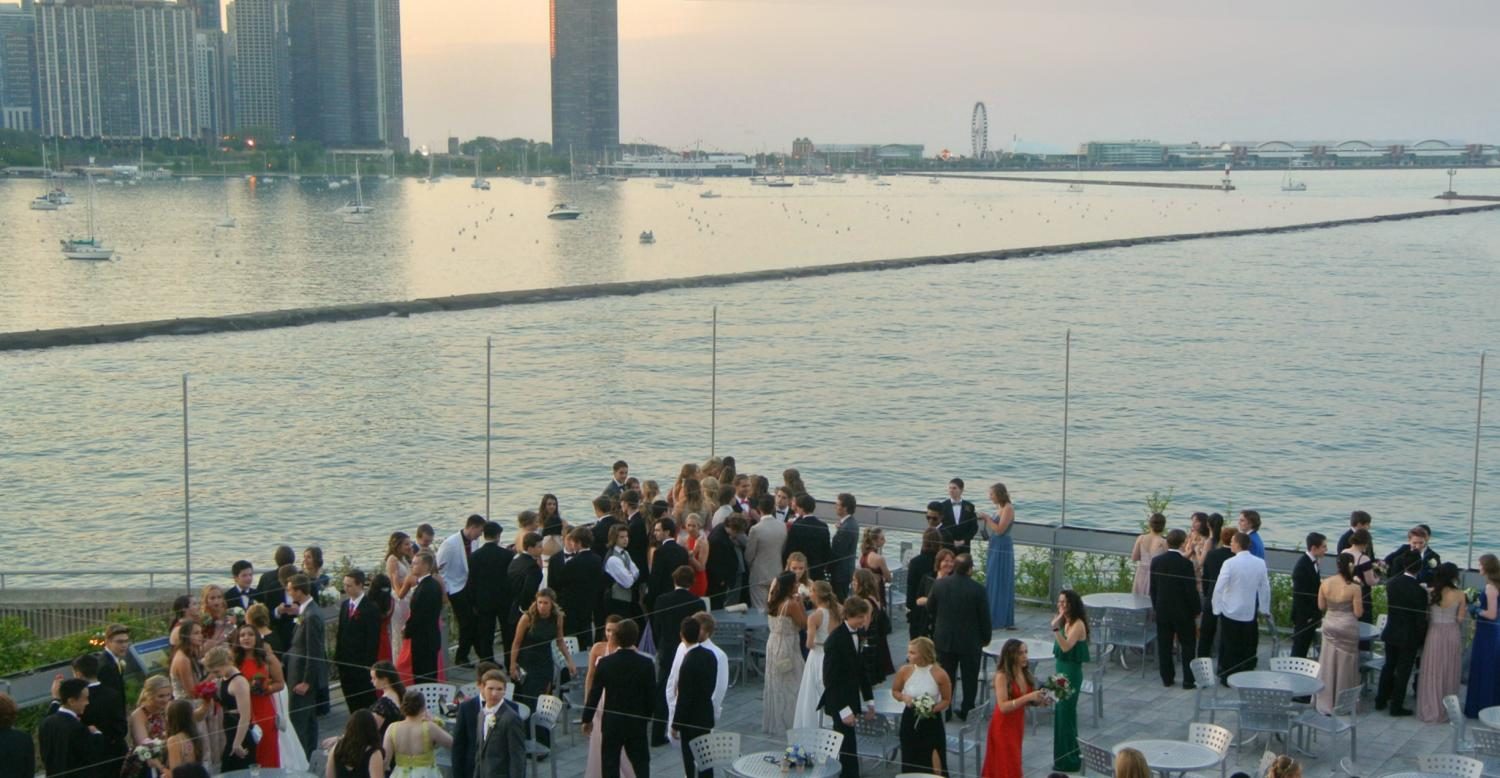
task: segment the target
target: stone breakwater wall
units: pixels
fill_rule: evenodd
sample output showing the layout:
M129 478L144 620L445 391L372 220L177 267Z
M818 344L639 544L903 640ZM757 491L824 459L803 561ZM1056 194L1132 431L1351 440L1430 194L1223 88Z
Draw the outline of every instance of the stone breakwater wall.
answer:
M237 332L439 312L645 294L678 289L701 288L907 268L1036 257L1184 241L1275 234L1500 210L1499 203L1390 214L1280 226L1173 234L918 257L871 260L699 276L467 294L387 302L359 303L223 315L0 333L0 351L39 349L130 341L147 337Z

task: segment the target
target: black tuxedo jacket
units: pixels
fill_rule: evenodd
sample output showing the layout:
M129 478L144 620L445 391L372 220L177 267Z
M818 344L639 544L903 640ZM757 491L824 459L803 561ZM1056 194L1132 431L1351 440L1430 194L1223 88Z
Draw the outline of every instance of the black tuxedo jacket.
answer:
M715 725L714 709L712 697L716 686L718 661L715 655L705 647L698 645L686 652L679 670L675 710L672 724L674 728L691 727L710 731Z
M1441 557L1429 546L1425 548L1422 554L1422 566L1416 573L1417 583L1430 585L1437 567L1441 563ZM1396 563L1398 559L1410 553L1411 549L1408 544L1404 544L1386 556L1385 561L1392 576L1399 574L1398 568Z
M38 728L39 752L45 767L45 773L49 778L66 774L67 778L84 778L97 774L92 768L92 756L96 750L96 744L103 737L90 734L83 723L70 713L55 710L44 718Z
M496 543L484 543L469 556L469 576L466 588L475 592L473 601L476 612L488 615L509 614L512 596L509 589L508 570L516 554L513 550L505 548Z
M1350 545L1353 532L1353 528L1349 528L1338 538L1336 545L1336 554L1342 554Z
M601 719L603 727L611 731L633 732L642 738L646 737L646 729L653 712L656 696L656 680L651 659L637 651L628 649L618 651L601 659L596 666L593 684L590 688L582 718L584 723L593 723L601 696L607 691L608 695Z
M852 515L844 519L842 526L836 524L830 544L829 580L833 585L835 593L848 590L857 566L859 554L860 526L856 518Z
M1423 646L1428 626L1428 593L1412 576L1400 574L1387 582L1388 620L1381 637L1387 644L1413 650Z
M357 673L368 674L368 668L377 661L383 615L378 605L366 594L361 600L351 617L349 607L350 601L346 598L340 605L336 636L335 658L341 676Z
M655 601L661 596L674 589L672 574L678 567L689 564L689 552L674 540L669 539L658 546L652 558L648 579L648 590L645 600L648 612L656 609ZM674 629L672 635L675 640L678 631Z
M977 533L978 525L977 513L973 503L965 499L960 502L960 518L955 522L953 515L953 500L945 499L941 504L941 512L942 520L939 529L945 543L952 547L959 544L964 550Z
M482 708L480 695L474 694L459 704L452 734L453 741L450 750L452 765L452 777L475 776L475 760L480 744L480 727L479 716Z
M228 607L240 607L248 610L250 605L261 601L258 591L253 586L246 589L241 589L237 586L231 586L225 593L225 600Z
M934 644L938 651L962 653L978 651L990 642L992 634L987 596L984 586L968 577L954 574L935 581L929 593L927 607L932 619Z
M1200 614L1201 608L1201 594L1197 587L1196 572L1193 563L1177 551L1169 550L1156 556L1150 564L1150 595L1155 612L1162 623L1186 623Z
M650 536L645 517L639 511L629 516L627 521L628 531L628 540L627 551L636 565L637 569L645 573L648 569L648 552L650 541Z
M554 555L549 562L548 584L558 595L560 606L566 617L567 630L568 634L576 634L582 630L591 630L595 611L605 588L606 577L602 558L588 548L569 557L564 554Z
M832 557L830 533L826 524L814 515L809 514L798 518L789 525L787 539L782 552L783 569L791 553L800 552L806 557L808 565L808 575L813 580L823 580L828 577L828 565Z
M436 649L440 641L439 617L442 609L442 590L435 577L429 575L418 583L412 591L409 615L404 630L404 637L421 643L424 647Z
M613 526L626 523L611 514L607 514L595 522L591 530L592 535L591 550L602 558L607 550L609 529Z
M652 630L657 650L656 655L662 667L669 668L675 658L675 647L680 641L681 626L683 619L705 610L702 598L692 594L688 589L674 589L663 594L657 599L652 616Z
M706 567L708 590L711 594L722 593L737 585L740 566L739 557L735 543L725 526L721 524L710 531L708 538L709 546L709 555Z
M294 617L280 615L276 609L285 603L285 591L281 585L274 569L263 573L256 588L258 599L269 610L272 621L271 628L276 637L275 645L281 647L283 652L290 645L292 633L295 627Z
M1212 595L1219 574L1224 563L1234 555L1231 547L1227 545L1219 545L1205 555L1201 573L1203 612L1212 613Z
M541 584L542 572L540 565L535 558L528 554L517 551L507 571L508 588L513 606L512 614L523 612L530 607Z
M840 623L830 634L824 644L823 670L824 690L818 707L836 721L840 720L839 711L847 706L857 717L862 714L865 702L873 701L874 697L858 648L858 640L845 623Z
M99 730L99 736L94 738L94 750L90 757L89 763L99 765L96 771L101 777L116 778L122 760L127 752L128 719L122 712L125 706L123 695L101 683L89 688L90 695L88 704L82 717L83 727L93 726ZM101 764L112 761L112 767Z
M128 709L125 698L124 680L113 654L106 650L98 654L100 662L98 680L102 686L112 689L118 695L119 713L122 718L128 718Z
M1311 623L1319 620L1321 615L1318 605L1318 593L1322 580L1317 564L1304 552L1295 564L1292 576L1292 605L1291 618L1294 625Z
M496 721L488 736L479 746L475 756L474 778L525 778L526 739L525 728L519 715L510 703L502 703L496 713ZM454 777L458 778L459 774L455 770Z

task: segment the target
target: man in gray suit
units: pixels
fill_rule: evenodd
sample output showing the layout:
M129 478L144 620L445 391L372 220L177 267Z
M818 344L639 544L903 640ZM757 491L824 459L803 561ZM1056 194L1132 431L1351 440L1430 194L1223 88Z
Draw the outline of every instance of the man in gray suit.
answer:
M835 596L841 601L848 597L859 552L860 527L854 516L856 505L855 497L848 493L841 493L836 497L835 512L838 520L831 544L830 581Z
M480 743L475 759L474 778L524 778L526 750L524 725L514 704L505 700L506 675L498 669L485 673L481 681L482 706L479 717Z
M291 723L305 754L308 758L318 745L318 727L316 718L317 701L320 690L326 694L328 683L328 671L326 652L325 624L312 597L312 583L306 575L296 574L288 581L288 591L295 605L299 610L287 654L286 683L290 692L289 706Z
M787 535L786 523L774 516L774 498L764 494L758 507L761 519L750 528L744 554L749 573L749 589L751 605L758 611L763 611L767 603L770 584L782 570L781 558Z

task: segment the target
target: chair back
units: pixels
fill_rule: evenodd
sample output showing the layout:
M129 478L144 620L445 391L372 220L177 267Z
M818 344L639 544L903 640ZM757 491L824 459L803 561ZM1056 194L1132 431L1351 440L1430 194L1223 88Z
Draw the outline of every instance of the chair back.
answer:
M1077 743L1081 752L1084 776L1091 771L1106 776L1112 776L1114 758L1110 751L1081 739Z
M1190 723L1188 742L1212 748L1222 758L1227 755L1233 740L1233 734L1227 729L1214 723Z
M550 695L542 695L537 698L536 708L529 720L533 727L551 731L555 726L564 708L564 702L561 698Z
M1448 776L1455 778L1482 778L1484 763L1479 760L1454 754L1435 754L1421 757L1418 761L1420 772Z
M862 743L873 742L867 739L879 740L889 736L893 728L892 722L884 716L878 716L872 719L867 719L862 716L856 716L854 728Z
M1289 725L1293 707L1292 701L1293 693L1289 691L1247 688L1238 690L1241 703L1240 714L1240 726L1244 729L1260 731L1284 731Z
M838 760L844 734L828 729L814 728L788 729L786 735L787 746L798 745L804 749L824 758Z
M1190 662L1190 668L1197 686L1200 692L1206 688L1210 691L1214 689L1217 682L1215 675L1214 660L1210 657L1197 657Z
M1269 664L1270 671L1292 673L1310 677L1318 677L1320 666L1319 662L1311 659L1295 657L1271 657Z
M1359 704L1364 687L1363 684L1341 690L1336 695L1334 705L1331 712L1333 716L1348 717L1352 720L1357 719Z
M1500 731L1490 729L1482 727L1476 727L1471 732L1474 742L1476 754L1489 757L1500 757Z
M1089 612L1089 635L1091 643L1102 644L1113 644L1114 609L1106 608L1098 608Z
M746 636L746 627L744 622L725 619L718 622L714 630L713 641L725 654L727 659L731 661L743 661L745 656Z
M456 693L455 687L441 683L422 683L408 687L408 691L418 691L423 696L427 709L437 716L443 716L443 707L453 701Z
M1449 751L1454 753L1469 750L1465 748L1464 737L1467 723L1459 700L1456 695L1448 695L1442 698L1442 704L1453 732L1453 736Z
M721 731L714 731L691 740L689 744L696 768L700 771L719 769L728 770L741 754L741 736L739 732Z
M479 696L479 688L478 684L471 683L459 687L458 694L465 700Z
M566 657L558 647L556 641L549 642L553 662L554 670L559 671L565 669L568 665L568 659L579 652L579 648L578 641L576 636L564 637L564 646L568 653Z
M1260 761L1254 778L1265 778L1270 769L1276 760L1277 756L1274 751L1268 750L1264 751Z

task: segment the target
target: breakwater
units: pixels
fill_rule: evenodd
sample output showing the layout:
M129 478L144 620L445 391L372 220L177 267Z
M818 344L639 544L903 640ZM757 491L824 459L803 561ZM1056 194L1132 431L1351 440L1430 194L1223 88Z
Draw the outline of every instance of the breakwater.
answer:
M421 298L411 300L297 308L217 316L179 318L112 324L0 333L0 351L39 349L129 341L148 337L237 332L430 313L619 296L631 296L678 289L713 287L884 270L1046 256L1172 242L1287 233L1365 224L1474 213L1500 209L1500 202L1278 226L1181 233L940 255L856 261L824 265L670 278Z
M1092 179L1015 176L999 176L964 174L938 174L933 177L941 179L945 178L988 181L998 181L1099 186L1132 187L1189 190L1234 191L1233 184L1226 188L1223 184L1202 184L1175 182ZM901 175L910 176L919 174L906 173Z

